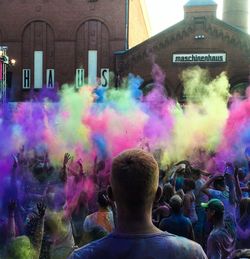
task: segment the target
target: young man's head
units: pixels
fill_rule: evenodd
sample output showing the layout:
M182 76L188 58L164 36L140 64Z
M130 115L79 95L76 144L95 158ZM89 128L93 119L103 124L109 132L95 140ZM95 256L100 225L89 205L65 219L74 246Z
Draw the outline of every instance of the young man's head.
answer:
M180 213L183 203L182 198L178 195L177 194L173 195L170 199L169 204L171 206L173 213L177 214Z
M215 223L220 222L223 220L224 214L224 204L218 199L212 199L205 203L201 203L201 206L207 210L207 220L210 222Z
M226 188L225 180L223 176L222 176L218 178L214 181L213 185L215 189L220 191L224 191Z
M158 186L159 174L159 170L158 165L156 161L153 156L149 153L139 149L132 149L124 151L120 154L113 160L111 174L111 186L108 190L110 198L116 201L117 207L119 206L130 211L145 209L151 209L152 205L155 200L159 199L161 194L161 190Z
M104 209L108 207L110 205L107 194L106 190L101 190L103 191L99 191L97 197L97 201L99 205L100 208L104 208Z
M174 188L172 184L168 183L166 184L165 184L163 188L163 192L162 197L165 202L169 203L170 198L173 196L175 191L174 192Z

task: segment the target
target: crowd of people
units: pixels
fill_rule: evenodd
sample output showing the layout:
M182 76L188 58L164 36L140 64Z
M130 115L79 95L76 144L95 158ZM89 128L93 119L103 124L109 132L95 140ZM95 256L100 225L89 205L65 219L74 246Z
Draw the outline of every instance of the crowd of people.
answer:
M65 153L61 166L52 165L48 152L39 153L35 151L31 152L22 147L12 158L11 171L1 180L0 221L0 258L9 259L36 259L117 258L202 258L216 259L223 258L250 258L250 177L249 168L250 160L247 154L241 161L227 162L223 170L216 168L215 155L200 149L196 153L196 157L174 163L167 168L161 168L159 152L146 151L141 148L126 150L110 161L96 157L93 161L74 160L69 153ZM88 171L85 170L85 163L88 164Z

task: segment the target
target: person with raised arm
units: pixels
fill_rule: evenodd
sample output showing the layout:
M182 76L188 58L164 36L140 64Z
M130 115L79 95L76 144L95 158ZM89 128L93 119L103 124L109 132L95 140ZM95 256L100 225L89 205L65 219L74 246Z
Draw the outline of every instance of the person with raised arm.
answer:
M72 259L86 258L91 259L101 258L110 259L125 258L130 259L153 258L151 259L176 258L180 259L184 258L199 259L207 258L200 245L190 240L159 230L152 222L152 212L153 202L160 199L162 191L158 184L159 178L159 169L156 161L151 154L139 149L131 149L123 152L113 159L111 173L111 184L108 188L108 195L111 200L115 201L117 208L117 224L114 231L107 236L74 251L69 258Z

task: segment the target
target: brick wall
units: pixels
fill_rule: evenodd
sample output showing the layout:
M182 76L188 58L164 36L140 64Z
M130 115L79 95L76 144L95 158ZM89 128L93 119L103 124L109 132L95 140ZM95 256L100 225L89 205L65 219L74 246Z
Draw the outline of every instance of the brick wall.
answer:
M35 49L44 51L44 68L55 68L55 81L60 85L67 82L70 83L74 81L74 74L77 67L82 66L87 70L87 51L90 49L98 50L98 72L100 67L108 67L114 71L113 53L119 50L123 50L125 45L125 0L99 0L95 1L83 0L0 0L0 37L1 45L8 45L8 54L11 58L15 58L17 62L15 67L13 68L12 99L17 100L22 100L26 94L22 89L22 68L28 68L33 69L33 57Z

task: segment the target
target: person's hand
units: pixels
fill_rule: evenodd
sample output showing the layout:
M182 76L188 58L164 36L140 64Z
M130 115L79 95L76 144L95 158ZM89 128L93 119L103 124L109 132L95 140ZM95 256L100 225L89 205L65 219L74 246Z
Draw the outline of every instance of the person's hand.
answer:
M232 163L231 162L227 162L226 165L224 172L225 176L226 174L229 175L234 175L234 167Z
M42 201L37 203L38 214L41 218L44 217L45 213L46 207L45 203Z
M235 179L237 176L238 178L239 170L238 166L235 166L234 169L234 175Z
M14 200L10 200L8 204L8 210L9 214L13 214L16 208L16 201Z
M232 166L234 165L230 162L226 162L226 166Z
M81 167L79 168L83 168L83 162L81 158L77 160L77 164Z
M83 166L83 162L81 158L77 160L77 164L79 165L79 174L80 176L84 176Z
M69 153L65 153L64 157L63 166L66 166L69 160L72 158L70 154Z

